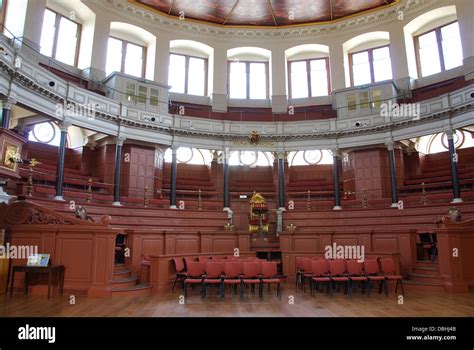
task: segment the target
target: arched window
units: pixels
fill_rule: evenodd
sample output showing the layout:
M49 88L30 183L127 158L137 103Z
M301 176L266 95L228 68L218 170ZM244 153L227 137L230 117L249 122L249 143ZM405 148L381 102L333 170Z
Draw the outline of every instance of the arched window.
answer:
M439 73L462 65L463 57L462 47L457 18L456 7L452 5L438 8L425 13L417 17L403 27L407 52L407 57L410 76L419 78Z
M170 55L169 66L168 83L171 87L170 92L201 96L206 96L210 93L208 91L209 71L209 60L213 55L213 49L206 45L195 41L185 40L174 40L170 42Z
M416 149L420 152L426 154L445 152L449 150L448 145L446 134L444 132L420 137L418 140ZM454 145L456 149L460 149L465 148L474 147L474 143L473 132L467 129L459 129L455 131L453 137Z
M305 151L294 151L289 153L288 158L289 166L317 165L318 164L333 164L333 158L331 154L328 150L307 150Z
M178 147L176 155L178 163L207 165L212 161L212 153L208 150L204 150L195 148L185 147ZM164 158L165 162L171 163L172 159L172 151L170 147L165 151Z
M119 72L133 76L143 78L153 79L154 69L154 61L155 59L154 50L148 50L148 46L153 47L156 45L156 37L147 31L139 27L127 23L117 22L111 22L110 36L108 42L106 68L107 76L113 72Z
M346 86L349 80L351 86L357 86L392 79L392 75L389 33L380 31L362 34L349 40L343 44L343 49L346 59Z
M288 49L285 53L288 61L288 89L290 98L304 98L322 96L328 96L331 90L329 75L329 47L324 45L307 44L309 45L302 45Z
M41 54L51 57L59 61L70 65L77 66L78 60L81 28L81 24L50 9L46 8L44 13L42 30L41 35L40 50Z
M228 50L227 54L228 60L228 77L229 97L232 99L269 99L269 65L270 51L261 48L249 47L242 47Z
M262 166L271 166L273 163L273 157L270 152L254 151L234 151L230 153L229 162L229 166L247 166L251 167Z

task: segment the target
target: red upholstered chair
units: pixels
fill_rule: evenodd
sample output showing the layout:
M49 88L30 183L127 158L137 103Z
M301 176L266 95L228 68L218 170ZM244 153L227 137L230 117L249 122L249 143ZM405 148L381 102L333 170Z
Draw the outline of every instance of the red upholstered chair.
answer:
M249 285L251 286L251 290L253 294L255 290L255 285L259 285L259 295L262 299L262 292L261 288L262 284L259 272L259 267L258 263L254 262L243 262L243 270L241 290L241 296L243 299L243 287Z
M281 291L280 284L281 282L279 278L277 278L278 272L277 262L262 262L261 267L262 265L262 269L261 280L264 286L266 283L269 287L269 291L271 292L270 286L273 284L277 284L277 296L281 301Z
M176 284L178 280L184 281L186 277L187 273L186 272L186 267L183 258L174 258L172 259L174 267L174 268L176 272L176 277L173 284L172 290L174 290Z
M302 287L303 291L305 291L305 287L306 281L307 280L311 281L312 276L313 278L312 271L312 262L311 258L304 258L303 260L303 264L302 283Z
M196 258L194 257L186 256L188 257L184 257L184 261L187 269L188 264L191 262L195 262L196 260Z
M200 284L200 290L201 298L205 297L204 296L202 283L203 285L203 271L202 266L200 262L190 261L192 262L188 262L187 267L187 275L185 280L184 281L184 295L186 299L187 297L187 286L191 284L192 285Z
M302 285L303 273L304 270L303 265L303 261L304 257L296 257L295 261L296 265L296 274L295 287L297 290L298 286L300 286Z
M206 285L208 284L219 285L219 294L222 295L222 287L223 287L222 283L223 277L222 273L225 265L221 262L217 262L208 260L204 268L205 273L202 286L203 288L203 296L206 297Z
M370 298L371 286L371 282L376 281L379 285L379 293L381 293L382 289L382 288L386 283L385 278L384 276L380 274L379 264L378 263L378 259L366 259L364 262L364 270L368 279L368 284L367 282L368 290L368 295Z
M224 267L224 273L223 286L222 290L221 297L224 298L225 288L226 285L230 285L233 287L235 294L237 291L237 285L241 285L242 283L241 275L242 265L240 262L234 261L236 262L225 262Z
M381 263L382 271L384 275L386 280L385 283L385 291L387 295L388 291L387 281L393 280L397 280L396 284L395 293L397 293L399 283L402 292L402 296L404 293L402 281L403 277L401 275L397 275L396 273L396 269L395 264L392 258L383 258L385 259L381 259Z
M356 260L346 260L347 273L350 281L349 288L349 296L353 295L352 294L353 289L354 285L354 282L359 282L359 284L362 284L362 293L364 293L367 286L368 279L367 277L363 275L363 263Z
M312 276L310 287L310 291L312 295L316 285L316 290L320 290L319 286L322 283L327 283L327 291L332 295L332 287L331 280L329 276L329 265L326 261L322 260L313 260L311 263L311 268Z
M346 266L346 261L343 259L336 259L334 260L330 260L329 263L329 269L331 281L337 286L338 281L339 282L344 282L345 288L345 295L348 291L349 283L349 278L347 277Z

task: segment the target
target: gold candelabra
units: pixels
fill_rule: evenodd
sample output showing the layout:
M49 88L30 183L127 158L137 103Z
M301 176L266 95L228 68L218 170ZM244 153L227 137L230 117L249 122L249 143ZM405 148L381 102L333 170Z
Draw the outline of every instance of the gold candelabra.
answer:
M307 210L311 210L311 195L310 190L307 191L306 200L306 204Z
M424 206L425 205L428 203L427 198L425 186L425 184L423 181L421 185L422 187L422 191L421 202Z
M29 167L28 177L27 186L27 196L30 196L31 198L33 191L33 167L31 164Z
M92 178L89 178L88 180L88 184L86 196L86 201L87 203L91 203L92 197Z
M198 210L202 210L202 200L201 189L199 189L198 192L198 206L197 204Z
M367 191L364 187L363 192L363 199L362 204L363 208L367 208L368 204L367 193Z
M149 203L148 192L148 186L145 186L144 191L144 207L147 208Z

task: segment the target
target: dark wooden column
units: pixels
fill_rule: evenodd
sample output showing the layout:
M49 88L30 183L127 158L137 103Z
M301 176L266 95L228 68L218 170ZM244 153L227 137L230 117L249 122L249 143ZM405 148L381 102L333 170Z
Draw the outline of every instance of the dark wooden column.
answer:
M334 205L333 209L336 210L340 210L342 209L341 204L340 189L339 170L339 165L340 155L339 150L335 149L337 150L332 150L333 156L333 173L334 195Z
M67 134L70 123L68 122L60 122L59 126L61 134L60 135L60 142L58 150L58 154L56 174L55 195L54 200L63 200L64 169L65 165L66 146L67 142Z
M122 161L122 152L123 144L126 138L122 136L118 136L116 139L115 158L114 181L114 199L113 206L121 206L121 183Z
M452 186L453 198L452 203L459 203L464 201L461 198L461 191L459 182L458 169L458 155L456 151L453 138L455 133L451 130L446 132L447 139L448 141L448 145L450 160L451 174Z
M398 194L397 177L396 172L395 155L394 153L393 142L388 142L387 144L390 173L391 189L391 200L392 202L391 207L398 208L398 203L399 199Z
M285 208L285 160L286 152L277 152L278 160L278 199L279 209L284 208Z
M176 147L172 147L172 154L171 171L170 192L170 208L174 209L178 208L176 206L176 198L177 176L177 149Z

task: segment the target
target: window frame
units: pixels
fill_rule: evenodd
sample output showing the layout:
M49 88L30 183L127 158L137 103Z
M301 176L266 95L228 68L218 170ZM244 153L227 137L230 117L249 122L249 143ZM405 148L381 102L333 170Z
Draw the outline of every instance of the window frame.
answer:
M51 58L56 60L56 54L59 34L59 30L61 18L64 18L76 24L77 26L77 31L76 35L77 39L74 60L74 67L78 66L79 53L81 41L82 28L82 24L65 16L58 12L50 8L46 7L46 9L52 12L56 15L55 22L55 30L53 40L53 45L52 49ZM43 15L44 18L44 12Z
M183 94L188 94L189 71L189 64L190 58L193 58L200 59L204 60L204 73L205 77L204 88L204 93L202 96L208 96L208 63L209 59L205 57L202 57L193 55L189 55L171 52L169 52L169 58L172 55L182 56L185 57L185 76L184 89L185 87ZM200 96L202 95L190 95L193 96ZM169 72L169 67L168 70Z
M131 44L142 48L143 62L141 76L137 78L145 78L147 59L147 46L142 45L128 40L122 39L113 35L109 35L109 37L122 42L122 53L121 66L120 73L125 74L125 65L127 49L127 44Z
M230 99L230 77L231 65L233 62L240 63L246 63L246 96L245 100L265 100L263 99L250 99L250 64L255 63L264 64L265 66L266 81L265 82L265 99L269 99L269 61L254 61L240 60L237 59L233 60L228 60L227 65L227 92Z
M350 79L351 87L355 87L354 82L353 59L353 55L358 54L364 52L368 52L369 63L370 71L371 82L368 84L371 84L375 83L375 78L373 60L373 51L379 49L387 47L389 50L390 63L392 64L391 59L392 59L390 47L390 43L384 45L373 47L370 48L352 52L349 53L349 61ZM392 79L393 77L393 72L392 74Z
M415 54L417 69L418 77L421 78L423 77L422 72L421 65L419 49L420 50L419 42L419 38L424 35L428 34L435 31L437 45L438 49L438 59L439 57L441 71L436 74L446 71L445 65L445 61L443 52L442 39L442 34L441 29L454 23L459 22L457 18L454 20L447 23L426 31L417 35L413 36L415 50Z
M322 97L320 96L312 96L311 77L311 61L320 60L324 59L326 64L327 80L328 95L326 96L331 96L332 88L330 78L330 68L329 57L325 56L327 57L315 58L308 59L292 60L287 62L288 80L288 85L289 99L293 99L292 93L291 74L291 64L298 62L306 62L306 66L308 93L308 97L305 98Z
M0 22L2 33L4 29L4 25L6 17L6 9L8 4L8 0L3 0L2 9L0 11Z

